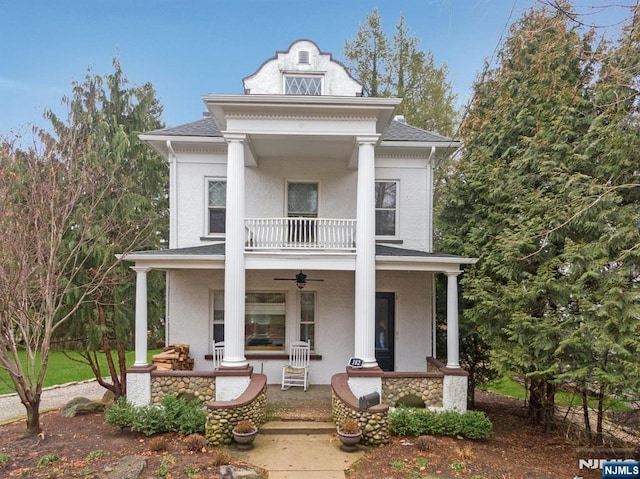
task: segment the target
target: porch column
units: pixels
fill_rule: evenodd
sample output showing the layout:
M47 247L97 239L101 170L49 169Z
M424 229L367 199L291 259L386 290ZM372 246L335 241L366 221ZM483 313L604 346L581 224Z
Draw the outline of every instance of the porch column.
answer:
M133 266L132 268L136 273L136 293L135 316L135 357L134 366L147 366L147 336L148 324L147 273L152 268Z
M452 368L459 368L459 335L458 312L458 297L457 276L462 272L458 271L456 272L446 272L447 280L447 367Z
M375 266L375 145L378 140L377 136L357 138L358 144L357 205L356 254L355 285L355 336L354 353L356 357L363 359L363 366L370 368L378 366L375 356L375 294L376 286L375 277L376 273Z
M245 194L244 147L245 135L234 134L224 136L228 144L227 167L226 203L225 245L224 332L225 349L221 367L244 367L248 365L244 354L245 316L245 262L244 258L245 228L244 224L245 214L244 208Z

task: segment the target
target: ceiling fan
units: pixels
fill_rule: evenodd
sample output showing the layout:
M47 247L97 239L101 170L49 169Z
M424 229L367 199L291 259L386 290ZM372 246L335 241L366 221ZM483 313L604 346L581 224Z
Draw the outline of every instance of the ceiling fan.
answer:
M325 280L321 279L307 279L307 275L301 271L297 274L296 274L294 278L274 278L274 280L294 281L299 289L301 289L306 285L307 281L313 281L322 282Z

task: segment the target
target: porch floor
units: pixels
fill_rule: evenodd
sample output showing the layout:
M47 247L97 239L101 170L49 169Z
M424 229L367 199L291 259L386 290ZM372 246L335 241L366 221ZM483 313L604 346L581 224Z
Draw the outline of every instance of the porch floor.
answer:
M267 421L316 421L321 422L332 421L332 410L331 389L331 385L310 385L306 392L300 387L293 387L283 391L280 384L269 384L267 387Z

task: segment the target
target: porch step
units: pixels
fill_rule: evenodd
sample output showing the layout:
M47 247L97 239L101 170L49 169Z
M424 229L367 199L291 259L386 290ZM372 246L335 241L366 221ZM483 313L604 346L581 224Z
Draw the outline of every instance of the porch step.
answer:
M336 425L332 422L300 421L271 421L264 424L259 431L262 434L333 434L336 430Z

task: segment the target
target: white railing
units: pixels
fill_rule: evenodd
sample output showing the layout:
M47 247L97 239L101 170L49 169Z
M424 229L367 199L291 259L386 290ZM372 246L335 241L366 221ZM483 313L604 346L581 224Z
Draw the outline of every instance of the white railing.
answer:
M272 249L310 249L355 250L355 242L356 220L352 219L337 219L296 217L294 218L253 218L245 219L245 225L247 233L246 247L253 250Z

